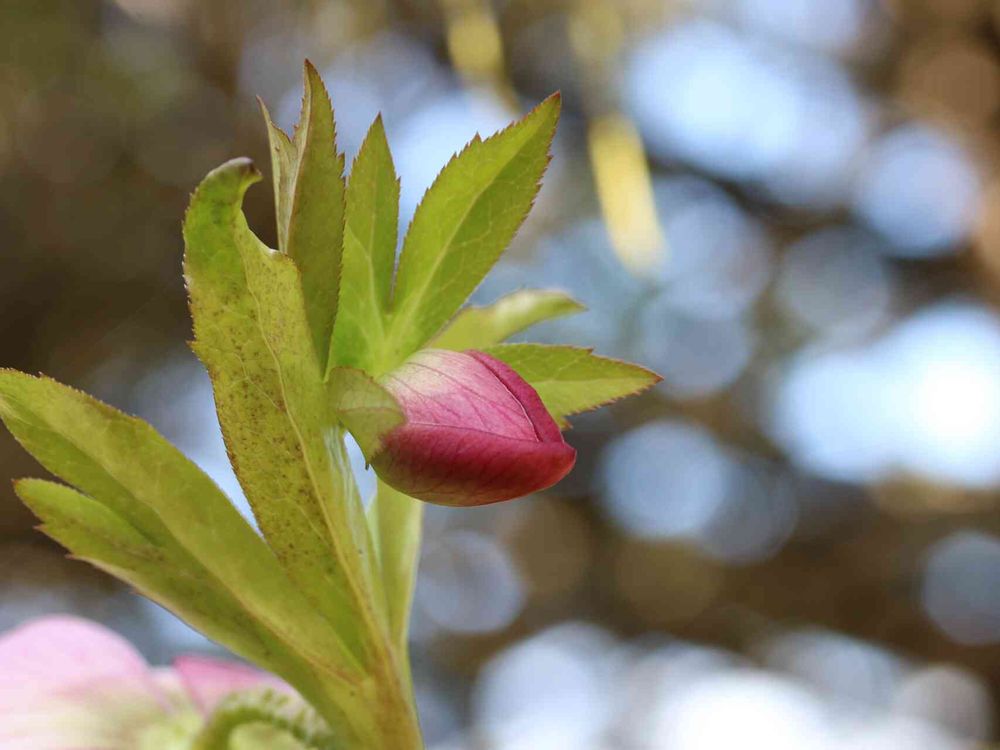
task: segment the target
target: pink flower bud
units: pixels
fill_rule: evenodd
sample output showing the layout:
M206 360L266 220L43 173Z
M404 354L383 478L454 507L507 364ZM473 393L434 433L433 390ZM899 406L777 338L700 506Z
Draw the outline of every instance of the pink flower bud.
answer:
M391 486L411 496L437 504L457 506L482 505L516 498L551 486L567 475L575 461L575 450L563 440L561 432L534 389L506 364L479 351L459 352L429 349L420 351L383 379L383 384L400 403L407 421L385 436L382 449L370 460L379 476Z

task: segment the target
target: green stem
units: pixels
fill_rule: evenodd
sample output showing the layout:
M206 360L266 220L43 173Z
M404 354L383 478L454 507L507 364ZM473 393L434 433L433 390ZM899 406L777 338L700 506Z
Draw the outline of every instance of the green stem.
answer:
M267 691L236 694L228 698L217 708L209 722L196 737L191 750L228 750L235 731L249 724L264 724L287 733L308 750L339 750L343 747L319 717L309 709L295 705L289 697Z
M362 560L356 569L372 574L370 578L362 580L357 593L359 615L366 631L365 641L371 680L365 692L373 719L372 734L357 750L424 750L414 698L405 633L402 637L403 647L399 644L388 613L385 595L385 571L378 558L370 560ZM331 445L334 461L339 467L345 480L344 494L352 505L361 508L361 501L343 440L343 433L339 431ZM372 554L378 546L372 544Z
M237 731L249 725L263 725L283 732L307 750L424 750L412 705L394 706L382 706L371 736L363 738L353 737L349 738L331 728L321 716L321 711L305 706L296 698L266 690L237 693L224 700L195 739L190 750L230 750Z

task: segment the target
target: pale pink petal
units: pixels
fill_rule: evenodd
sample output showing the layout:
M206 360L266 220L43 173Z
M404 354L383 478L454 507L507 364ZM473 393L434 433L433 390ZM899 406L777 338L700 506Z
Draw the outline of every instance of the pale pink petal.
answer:
M32 621L0 636L0 750L128 750L130 739L141 728L163 717L165 704L144 660L128 642L101 626L75 617L55 616Z
M287 684L269 674L240 663L194 655L186 655L175 660L174 667L182 682L193 699L204 712L208 713L224 698L233 692L262 687L270 688L282 692L293 692Z
M22 701L34 695L56 693L63 696L91 692L97 687L110 686L158 700L159 694L146 662L130 643L113 632L93 622L69 616L51 616L28 622L0 636L0 712L7 701Z

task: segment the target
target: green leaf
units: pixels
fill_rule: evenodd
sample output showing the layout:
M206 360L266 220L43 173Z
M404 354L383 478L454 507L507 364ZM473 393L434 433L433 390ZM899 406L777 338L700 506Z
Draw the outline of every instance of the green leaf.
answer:
M422 529L423 503L399 492L379 480L377 493L369 512L369 520L376 543L389 617L389 629L394 642L404 657L407 652L407 638L410 613L417 571Z
M560 97L555 94L518 122L484 141L476 138L444 168L420 202L405 239L395 285L387 367L393 367L422 346L451 318L496 262L513 237L530 208L549 158L548 152L560 111Z
M371 679L351 696L366 704L352 719L365 723L364 734L373 748L415 735L416 724L396 654L386 639L387 617L366 517L349 464L338 419L310 339L298 270L289 256L268 249L249 230L240 207L244 193L260 177L248 160L234 160L209 174L194 195L185 220L185 268L195 332L194 348L212 378L220 424L237 474L265 537L293 581L367 669Z
M238 603L245 613L228 619L226 626L243 629L251 637L262 628L268 635L261 644L279 656L287 649L290 656L274 668L318 704L336 710L312 681L314 671L325 675L329 685L340 688L338 717L357 709L357 684L363 673L339 636L291 583L268 548L212 481L144 421L128 416L80 392L46 378L37 378L13 371L0 371L0 416L18 441L47 468L108 510L107 514L75 494L27 485L28 498L70 545L92 545L74 551L131 581L129 571L144 571L138 563L151 550L162 549L181 571L190 571L195 581L203 578ZM53 509L61 502L73 507L88 524L78 538L64 514L58 517ZM266 655L248 649L246 641L231 643L236 650L261 661L266 668L275 665ZM168 577L135 584L152 594L174 579ZM126 558L108 557L118 546ZM208 630L207 618L195 622ZM186 593L196 602L193 589Z
M380 115L372 125L353 164L347 188L342 280L339 304L330 360L332 364L346 365L372 371L381 357L395 260L398 224L399 186Z
M344 225L344 157L336 151L334 118L330 99L316 69L307 61L305 65L304 90L300 121L291 140L274 125L265 107L261 104L270 139L274 177L279 248L293 259L300 272L307 317L319 363L325 368L338 307Z
M375 612L368 534L362 505L355 492L321 370L312 349L297 268L289 257L266 248L248 229L240 207L246 189L260 178L250 161L233 160L209 174L194 195L185 220L185 268L195 332L194 348L211 375L220 422L235 469L262 530L285 570L358 655L366 653L379 628L380 613Z
M544 404L553 416L560 419L566 416L593 409L647 389L662 379L655 373L637 365L614 359L597 356L588 349L569 346L553 346L537 344L500 344L483 350L508 364L537 391Z
M380 449L383 436L406 420L402 410L392 395L363 371L354 368L338 367L331 371L328 381L333 408L337 416L355 438L366 457L370 457Z
M69 487L40 479L24 479L15 483L15 492L43 523L42 530L76 556L126 581L150 598L173 611L206 635L238 654L273 671L287 671L288 663L280 656L285 650L280 641L266 631L205 567L186 552L172 537L161 545L154 542L104 504Z
M571 315L584 311L585 307L564 293L553 290L520 290L506 296L489 306L464 308L428 346L435 348L448 349L459 351L498 344L514 334L545 320Z
M272 164L272 179L275 197L275 209L278 246L282 252L287 252L288 244L288 231L290 222L292 198L294 194L294 183L298 166L298 156L296 147L285 132L275 125L263 100L259 96L257 100L267 128Z

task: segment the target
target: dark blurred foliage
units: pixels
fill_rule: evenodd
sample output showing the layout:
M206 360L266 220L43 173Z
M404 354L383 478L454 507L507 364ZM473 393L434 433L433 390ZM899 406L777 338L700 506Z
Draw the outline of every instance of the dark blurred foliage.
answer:
M434 748L856 748L942 750L997 738L1000 715L1000 229L1000 3L982 0L442 0L404 1L15 0L0 6L0 229L2 233L0 364L52 375L152 420L240 500L217 435L206 378L183 345L190 333L180 269L180 222L190 192L207 170L237 154L270 166L254 94L266 100L286 128L295 118L303 57L312 59L328 79L349 160L374 113L383 110L403 181L404 217L445 160L477 131L490 132L556 88L563 90L565 111L552 168L535 213L477 301L523 286L565 286L592 308L586 315L539 329L544 340L567 340L651 365L666 376L655 393L573 421L579 468L550 495L480 511L430 513L414 626L416 665L425 725ZM9 490L0 492L0 627L43 612L76 610L126 632L157 660L207 643L44 540ZM259 185L246 200L250 225L273 246L271 192ZM0 477L40 472L6 434L0 436Z

